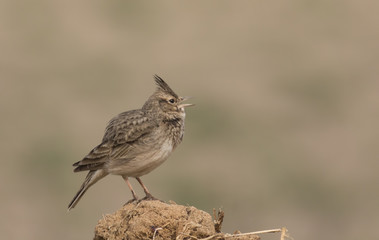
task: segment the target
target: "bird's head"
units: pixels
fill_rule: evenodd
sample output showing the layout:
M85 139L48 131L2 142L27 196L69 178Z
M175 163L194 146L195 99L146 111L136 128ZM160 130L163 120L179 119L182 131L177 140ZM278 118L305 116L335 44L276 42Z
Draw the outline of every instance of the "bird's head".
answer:
M154 94L153 94L145 104L143 108L149 110L156 111L159 113L163 114L165 118L184 118L185 114L185 107L193 106L195 104L182 103L190 97L181 97L176 94L168 85L164 80L157 75L154 75L155 81L158 87Z

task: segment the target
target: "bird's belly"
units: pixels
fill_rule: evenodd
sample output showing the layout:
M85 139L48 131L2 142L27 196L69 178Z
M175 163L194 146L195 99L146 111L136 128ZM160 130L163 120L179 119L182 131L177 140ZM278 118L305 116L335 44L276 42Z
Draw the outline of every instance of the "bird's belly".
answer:
M144 175L150 172L162 164L169 156L173 150L172 139L168 139L164 142L163 142L159 148L155 149L158 146L155 146L148 150L140 154L133 159L127 160L124 163L118 164L109 170L111 174L122 175L130 177L139 177Z

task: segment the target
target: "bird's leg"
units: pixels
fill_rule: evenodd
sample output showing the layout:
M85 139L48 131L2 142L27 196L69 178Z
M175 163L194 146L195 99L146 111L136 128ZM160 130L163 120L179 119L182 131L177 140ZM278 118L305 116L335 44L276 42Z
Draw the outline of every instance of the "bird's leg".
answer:
M125 181L127 184L133 196L133 198L130 202L129 200L128 203L131 202L138 200L138 198L130 183L128 179L128 177L124 176L122 176Z
M158 200L154 197L153 197L146 187L143 183L139 177L136 177L136 180L139 182L143 189L146 195L144 199L147 200Z

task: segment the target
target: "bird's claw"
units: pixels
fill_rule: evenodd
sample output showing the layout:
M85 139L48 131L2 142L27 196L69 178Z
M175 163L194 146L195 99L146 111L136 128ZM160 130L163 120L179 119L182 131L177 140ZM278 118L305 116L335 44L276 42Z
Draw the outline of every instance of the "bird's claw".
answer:
M131 199L124 204L123 206L125 206L132 203L136 202L139 203L137 202L142 201L137 198L133 198Z

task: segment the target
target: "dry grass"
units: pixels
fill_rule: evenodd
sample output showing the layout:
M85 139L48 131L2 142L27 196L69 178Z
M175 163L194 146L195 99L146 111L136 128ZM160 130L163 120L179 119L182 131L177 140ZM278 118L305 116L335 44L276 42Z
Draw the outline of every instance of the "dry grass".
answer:
M223 239L244 240L250 239L255 240L261 239L259 235L270 233L280 233L280 240L292 239L287 233L287 228L283 228L245 233L235 232L234 234L222 233L221 228L224 216L224 212L219 210L217 216L214 210L214 219L213 221L211 215L192 206L188 206L178 205L172 202L169 204L158 201L142 201L129 203L124 206L113 214L109 214L105 216L100 220L95 228L95 240L102 240L107 239L112 240L135 239L149 239L158 240L162 239L183 240L187 239L202 240L219 240Z

